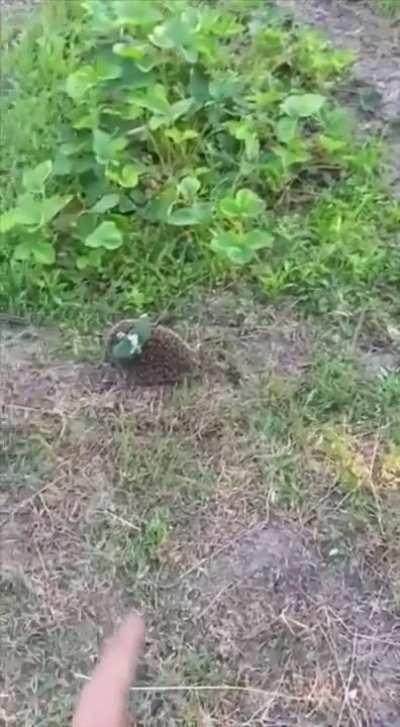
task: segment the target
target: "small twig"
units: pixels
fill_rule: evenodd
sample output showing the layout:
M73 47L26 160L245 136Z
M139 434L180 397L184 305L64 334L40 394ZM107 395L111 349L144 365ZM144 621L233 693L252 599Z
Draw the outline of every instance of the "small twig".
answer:
M122 524L138 532L140 532L141 528L137 526L125 519L109 510L104 510L105 513L113 518Z
M13 325L30 325L30 322L25 318L18 316L1 313L0 316L0 323L3 323Z
M0 523L0 527L6 524L18 511L31 502L33 502L36 497L40 497L48 490L59 482L64 477L64 473L63 473L57 477L57 478L43 486L42 488L28 496L18 503L16 505L7 515L4 520Z
M306 701L306 697L300 697L290 696L284 693L276 691L266 691L261 688L230 685L190 685L160 686L135 686L130 688L131 692L141 693L142 692L152 693L175 692L216 692L231 692L246 693L252 695L261 696L266 699L277 698L290 702L302 702ZM75 678L87 681L91 678L80 673L73 673Z
M357 632L357 640L361 639L373 642L377 642L381 645L385 645L391 647L400 648L400 641L393 641L377 635L366 634ZM340 617L339 613L335 612L332 608L328 606L324 606L323 609L329 611L333 619L341 624L345 631L354 639L356 632L349 628L345 621Z
M351 704L347 698L348 681L346 681L340 662L337 651L335 640L331 634L331 622L329 617L328 608L324 606L323 610L327 624L327 631L324 630L322 624L319 624L321 632L328 646L335 661L338 673L342 686L344 694L340 715L337 723L338 727L342 724L342 719L345 707L347 707L349 718L354 727L357 727L357 721ZM353 642L353 652L354 650L354 640Z
M351 705L349 700L351 684L354 676L354 665L356 656L357 648L357 641L358 635L356 630L353 640L353 645L352 654L349 672L347 680L344 686L344 695L338 720L338 725L341 724L345 708L351 709Z
M374 500L377 512L377 518L380 531L382 537L385 538L385 530L383 525L381 505L374 478L374 471L376 462L378 455L381 442L381 435L379 429L376 434L369 472L369 477L370 485Z
M196 622L205 616L215 605L223 595L233 587L238 586L240 582L234 582L230 581L227 585L220 589L216 595L207 605L200 613L200 614L195 617Z

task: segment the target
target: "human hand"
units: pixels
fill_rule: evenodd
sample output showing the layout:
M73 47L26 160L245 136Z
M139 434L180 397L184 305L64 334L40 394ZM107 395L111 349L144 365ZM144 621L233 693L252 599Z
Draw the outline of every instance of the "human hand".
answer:
M106 642L98 663L89 682L85 686L81 694L73 719L73 727L128 727L128 719L127 702L130 683L135 678L138 660L144 644L144 620L139 616L131 614L123 622L110 639Z

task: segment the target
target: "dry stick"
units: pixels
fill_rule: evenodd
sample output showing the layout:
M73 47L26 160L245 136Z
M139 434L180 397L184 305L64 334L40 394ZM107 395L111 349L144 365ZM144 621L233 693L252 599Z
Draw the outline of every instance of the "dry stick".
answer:
M356 630L354 635L353 644L352 654L349 672L347 681L344 685L344 695L338 720L338 725L340 725L343 717L344 712L346 705L350 711L351 706L349 701L350 691L351 684L354 676L354 666L357 649L357 641L358 635Z
M340 727L345 705L347 706L350 720L352 724L357 727L358 723L351 704L347 698L347 692L348 684L343 673L342 667L341 667L335 643L331 636L331 623L327 608L323 608L327 624L328 631L324 631L322 624L319 625L323 636L327 643L334 658L344 693L344 697L340 714L340 718L338 720L338 727ZM353 643L353 652L354 650L354 641Z
M374 471L376 462L378 455L381 442L381 433L379 429L376 434L373 452L372 455L369 473L369 481L371 489L375 503L377 514L378 523L381 535L384 539L385 535L385 530L383 525L382 516L382 512L381 505L374 478Z
M245 579L241 579L239 582L235 581L230 582L222 588L219 591L216 595L199 614L195 618L195 622L196 622L203 618L215 605L223 595L233 587L236 587L242 583Z
M6 516L2 522L0 523L0 527L6 524L19 510L32 501L37 497L41 497L44 493L56 484L63 478L65 473L64 472L48 484L45 485L39 490L33 493L18 503L16 505Z
M137 526L125 519L109 510L105 509L103 512L104 512L111 517L122 524L123 525L138 532L140 532L141 528Z
M213 692L232 692L245 693L253 695L261 696L267 699L276 698L291 702L302 702L306 701L307 697L298 697L292 696L276 691L267 691L260 688L229 685L177 685L175 686L135 686L130 688L130 691L136 693L145 693L182 692L187 691L196 693L209 691ZM73 672L73 676L78 679L89 681L90 677L82 674Z
M382 645L393 647L399 649L400 647L400 641L392 641L384 637L376 636L378 635L365 634L357 632L351 630L338 613L334 612L332 608L323 606L331 613L331 615L335 620L340 622L340 623L349 635L354 639L356 632L358 639L362 639L373 642L377 642Z
M254 725L254 720L262 714L262 719L264 720L269 717L269 711L273 705L274 699L270 697L268 705L257 709L250 717L242 727L251 727L251 725ZM285 664L280 677L277 692L283 686L289 664L291 661L291 657L289 656Z

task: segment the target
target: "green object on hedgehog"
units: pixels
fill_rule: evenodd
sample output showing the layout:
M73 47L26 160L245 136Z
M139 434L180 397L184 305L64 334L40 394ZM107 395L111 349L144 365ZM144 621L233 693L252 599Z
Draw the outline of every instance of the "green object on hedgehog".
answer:
M199 360L196 352L175 332L169 328L151 322L147 315L137 319L124 319L115 324L105 336L106 359L120 371L124 373L126 384L142 386L155 386L179 383L198 370Z
M144 346L151 338L152 335L153 325L147 316L143 316L142 318L138 319L130 330L125 333L121 331L117 334L118 338L117 342L112 345L110 358L113 363L128 363L134 359L134 357L141 354Z

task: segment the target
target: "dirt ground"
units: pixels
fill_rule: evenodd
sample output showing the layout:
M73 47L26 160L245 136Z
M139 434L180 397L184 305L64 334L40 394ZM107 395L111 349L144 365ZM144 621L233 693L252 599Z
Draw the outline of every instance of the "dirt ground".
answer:
M96 656L98 638L130 606L145 611L148 631L140 685L160 689L132 695L142 725L365 725L391 727L399 726L400 583L398 577L398 518L389 515L399 504L397 487L392 484L379 504L382 532L369 515L338 480L331 459L323 456L313 431L289 430L279 411L282 389L301 388L321 337L290 310L260 309L248 298L229 293L205 300L188 314L182 333L208 350L209 365L201 381L179 389L126 389L92 352L92 362L82 361L85 341L67 339L58 331L2 323L1 386L3 444L0 513L1 522L2 634L7 667L2 687L4 724L56 725L67 718L73 699Z
M399 364L398 350L373 337L368 320L360 324L357 341L347 339L340 320L316 329L298 317L294 307L262 308L244 291L233 290L188 305L177 329L194 345L201 345L208 363L201 379L177 389L127 389L102 360L102 336L89 340L75 331L41 330L24 322L0 319L0 430L0 638L5 668L0 677L0 724L55 727L69 722L74 699L97 656L99 640L129 607L144 611L147 627L146 649L139 681L132 698L139 725L306 727L400 727L400 500L398 460L389 459L387 431L365 419L355 425L314 417L312 369L317 358L333 359L348 346L365 369L365 383L377 380L383 360ZM349 44L360 52L355 86L374 83L382 96L378 108L362 116L363 122L393 136L400 105L398 26L377 17L365 3L321 0L287 1L305 21L318 24L339 43ZM400 185L399 153L392 164L391 180Z

